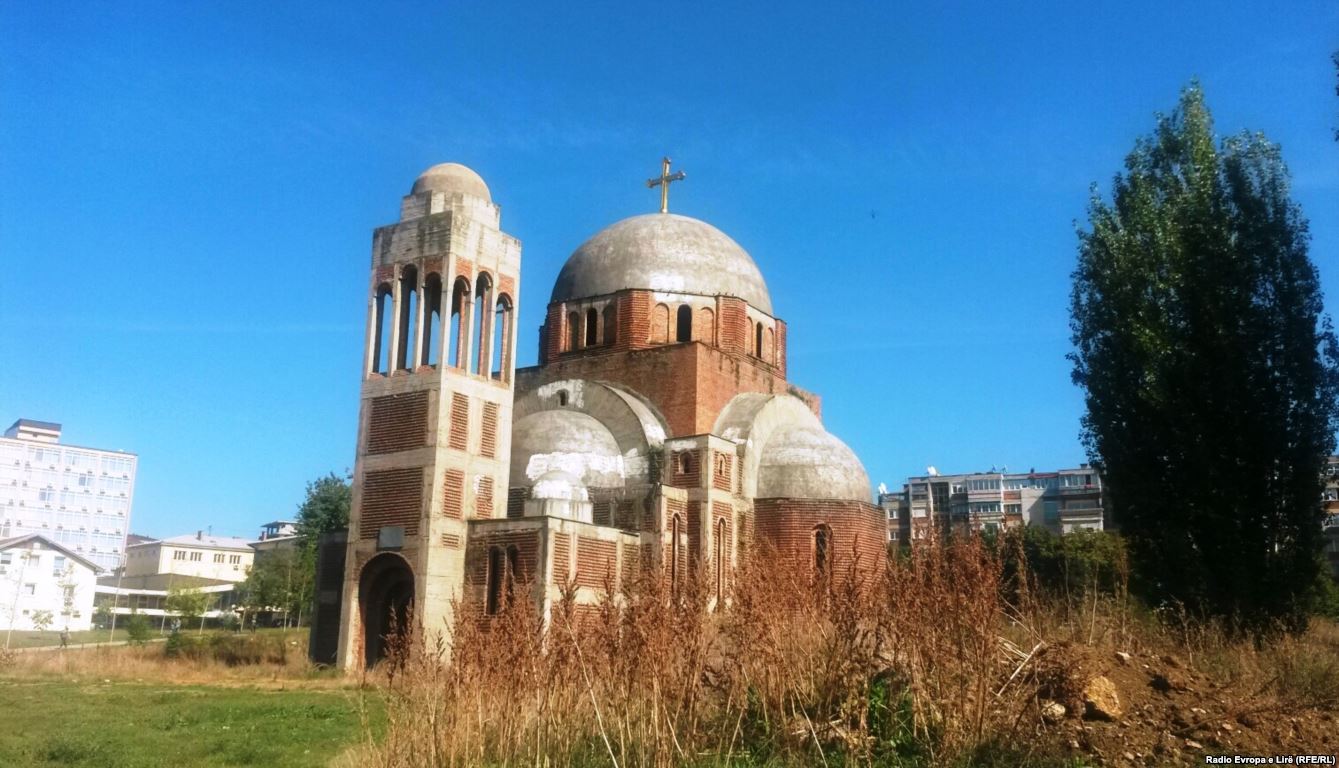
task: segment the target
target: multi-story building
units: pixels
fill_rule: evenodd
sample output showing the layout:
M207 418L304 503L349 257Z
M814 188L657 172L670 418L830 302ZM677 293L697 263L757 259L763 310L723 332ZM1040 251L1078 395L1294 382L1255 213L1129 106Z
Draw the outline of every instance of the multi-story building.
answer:
M297 524L292 521L273 521L263 525L260 537L249 543L259 558L278 552L295 550L298 545Z
M236 537L215 536L198 530L196 534L173 537L161 540L131 545L127 549L125 576L132 577L162 574L172 574L220 581L237 582L244 581L254 560L255 551L248 540Z
M105 572L121 565L131 513L137 457L131 453L60 444L61 424L19 419L0 437L0 539L38 533L92 563Z
M1085 463L1076 468L1047 472L1008 473L1003 471L949 475L933 474L908 478L901 491L880 493L879 502L888 518L888 537L890 542L907 543L926 538L933 531L994 531L1022 525L1042 525L1060 534L1081 530L1102 530L1104 526L1102 478Z
M32 533L0 540L0 629L25 631L37 629L81 631L88 629L91 625L96 564L45 536Z

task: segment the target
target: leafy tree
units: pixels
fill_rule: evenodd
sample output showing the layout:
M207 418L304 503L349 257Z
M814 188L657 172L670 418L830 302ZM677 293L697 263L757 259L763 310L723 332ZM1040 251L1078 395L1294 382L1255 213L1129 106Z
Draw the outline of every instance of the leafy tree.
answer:
M298 509L297 532L301 548L314 551L322 534L347 528L352 497L349 481L331 473L307 484L305 499Z
M213 596L197 588L188 588L173 586L169 590L166 600L166 610L188 620L200 619L200 634L203 634L204 616L212 606Z
M1160 116L1154 133L1139 140L1116 179L1110 204L1093 191L1089 209L1091 230L1082 231L1072 296L1073 381L1087 392L1082 434L1090 458L1104 473L1114 519L1128 540L1134 587L1155 603L1178 602L1195 614L1225 617L1235 630L1261 631L1279 623L1295 631L1305 626L1308 594L1317 582L1321 531L1321 470L1339 424L1339 347L1323 308L1316 268L1308 258L1308 226L1289 194L1289 177L1277 147L1260 134L1240 134L1215 145L1210 116L1198 84L1189 86L1172 116Z
M313 583L314 567L310 552L303 549L280 549L269 552L259 553L241 588L242 602L246 610L251 613L272 609L285 611L287 617L298 619L305 614L313 598Z
M35 630L41 632L47 631L50 627L53 621L53 613L49 610L35 610L31 615L31 622Z

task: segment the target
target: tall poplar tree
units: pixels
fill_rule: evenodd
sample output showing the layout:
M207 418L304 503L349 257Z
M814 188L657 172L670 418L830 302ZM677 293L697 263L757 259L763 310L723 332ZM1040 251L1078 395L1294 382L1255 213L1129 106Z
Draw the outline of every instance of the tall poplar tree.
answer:
M1277 147L1260 134L1241 134L1215 144L1211 118L1198 84L1189 86L1171 116L1160 116L1154 133L1137 141L1107 203L1094 188L1089 206L1090 230L1080 232L1071 306L1073 381L1087 392L1082 435L1090 458L1103 473L1114 521L1128 539L1135 588L1154 604L1180 604L1193 614L1224 617L1236 631L1298 630L1306 626L1307 604L1320 572L1322 467L1339 427L1339 345L1324 310L1317 272L1308 255L1308 226L1289 194L1289 175Z

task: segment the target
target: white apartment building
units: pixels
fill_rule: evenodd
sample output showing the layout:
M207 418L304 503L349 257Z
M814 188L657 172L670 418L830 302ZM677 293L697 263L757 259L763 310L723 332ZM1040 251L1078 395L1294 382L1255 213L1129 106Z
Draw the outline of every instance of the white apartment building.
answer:
M89 630L92 619L97 566L89 560L39 534L28 534L0 540L0 631L30 631L38 628L36 619L44 613L48 619L46 630Z
M60 444L61 424L19 419L0 438L0 539L37 533L107 571L120 566L131 516L137 456L131 453Z
M181 536L129 545L126 550L125 577L171 574L221 581L236 582L244 581L254 559L255 551L246 538L215 536L198 530L197 534Z

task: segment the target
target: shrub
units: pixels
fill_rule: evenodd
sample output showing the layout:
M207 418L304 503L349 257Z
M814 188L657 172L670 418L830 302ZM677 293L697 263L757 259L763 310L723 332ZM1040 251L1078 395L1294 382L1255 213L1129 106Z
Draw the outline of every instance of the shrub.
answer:
M150 625L148 619L143 615L136 613L132 613L126 620L124 625L127 635L128 642L133 645L143 645L148 641L151 631Z

